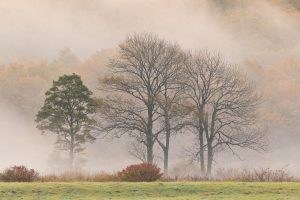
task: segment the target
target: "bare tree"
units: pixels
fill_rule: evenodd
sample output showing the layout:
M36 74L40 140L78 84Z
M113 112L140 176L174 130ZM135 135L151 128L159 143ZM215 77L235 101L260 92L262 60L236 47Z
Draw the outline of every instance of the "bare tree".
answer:
M159 109L156 100L162 91L163 86L173 77L167 72L173 65L177 65L178 59L181 55L179 46L162 40L151 34L136 34L129 37L121 44L118 56L110 62L111 75L105 78L102 82L105 89L110 92L109 97L102 101L100 112L101 117L103 121L103 126L102 131L118 135L127 134L146 146L147 150L147 163L153 163L153 146L158 136L164 130L155 125L161 118L157 111Z
M169 152L170 146L170 140L172 135L178 132L183 129L185 125L184 120L187 112L183 106L183 97L182 99L183 91L183 87L181 83L182 76L183 72L182 63L185 59L185 56L183 56L177 61L178 65L174 68L170 68L166 73L173 77L168 80L170 81L165 82L161 93L157 99L157 102L159 107L158 114L162 116L161 121L163 131L157 139L158 144L159 144L163 151L164 157L164 175L168 175Z
M264 135L261 128L258 125L258 113L257 113L259 102L259 97L250 83L243 75L233 68L227 68L221 79L222 84L220 84L217 91L211 99L209 104L206 108L205 113L204 128L206 136L207 146L207 176L211 175L214 152L218 149L228 148L234 153L234 147L247 148L260 152L265 150L266 146L264 140Z
M189 122L188 125L191 126L193 131L196 135L199 146L197 151L196 156L199 156L201 175L204 176L206 171L205 166L205 149L206 145L205 140L204 126L203 125L205 108L209 102L210 98L215 94L216 90L213 85L219 85L219 78L222 73L222 68L220 67L222 64L222 60L217 56L212 55L207 51L202 51L195 55L190 54L189 57L185 63L184 74L186 77L184 82L181 83L184 85L187 105L192 111L190 114Z
M232 150L233 146L238 146L244 148L249 148L261 151L264 147L263 136L256 125L256 116L259 99L257 95L248 80L226 63L222 57L216 54L206 51L202 51L195 55L190 55L190 60L186 63L185 72L188 81L184 82L186 88L185 93L188 101L188 105L192 108L189 125L191 126L196 134L197 144L199 145L194 155L199 157L202 177L204 175L210 176L211 172L214 152L218 149L226 147Z

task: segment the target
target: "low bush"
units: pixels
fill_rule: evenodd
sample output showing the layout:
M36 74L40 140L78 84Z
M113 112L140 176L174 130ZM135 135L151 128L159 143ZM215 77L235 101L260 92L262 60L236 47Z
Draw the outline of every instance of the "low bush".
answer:
M139 164L131 165L127 167L118 173L118 175L122 181L137 182L150 182L155 181L161 178L163 174L161 173L160 168L159 168L155 165L147 163L141 163L143 164Z
M28 169L27 167L23 166L13 166L5 170L1 173L1 180L7 182L30 182L34 181L38 178L39 174L33 169Z

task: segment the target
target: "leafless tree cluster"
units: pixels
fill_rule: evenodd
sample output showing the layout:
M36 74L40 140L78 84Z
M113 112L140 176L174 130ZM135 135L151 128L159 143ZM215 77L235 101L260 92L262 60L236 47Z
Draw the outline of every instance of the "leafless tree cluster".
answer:
M234 67L229 65L220 55L206 51L202 51L194 55L190 55L190 59L185 66L184 70L187 77L184 83L186 101L191 111L187 125L191 127L196 136L197 146L191 150L199 161L202 175L210 176L212 167L214 153L227 148L234 152L234 147L248 148L254 150L261 151L265 150L264 135L257 122L257 110L260 98L245 76L237 71Z
M227 147L233 151L234 146L256 150L263 150L263 135L257 125L256 120L259 98L254 89L246 78L233 67L228 64L220 55L205 51L201 51L195 54L186 53L176 44L163 40L152 34L136 34L127 38L119 47L119 54L109 63L111 73L102 80L102 90L106 92L106 97L98 100L99 116L99 125L101 132L119 137L126 134L132 137L139 143L144 145L146 152L142 152L141 146L136 146L131 149L143 161L153 163L153 147L156 142L164 152L164 168L166 175L168 171L168 160L171 136L179 132L193 132L196 137L197 145L192 147L193 156L199 160L202 175L210 176L214 153Z

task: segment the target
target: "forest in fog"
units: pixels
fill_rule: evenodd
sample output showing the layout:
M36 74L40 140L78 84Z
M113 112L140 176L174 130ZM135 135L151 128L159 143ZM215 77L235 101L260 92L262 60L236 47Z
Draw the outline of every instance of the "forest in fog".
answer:
M112 74L112 66L122 67L125 62L122 53L130 43L130 38L139 35L150 34L153 42L153 37L165 42L167 52L176 49L172 44L179 45L178 55L171 58L180 68L171 70L178 72L174 79L187 87L188 83L194 73L190 71L180 71L193 65L188 62L196 62L197 55L201 61L213 60L221 66L232 67L234 72L221 72L216 81L238 78L240 84L245 78L257 96L258 104L255 114L255 125L259 126L259 132L264 134L264 147L259 146L259 150L250 145L245 148L224 149L216 151L212 164L214 169L223 168L241 168L246 166L250 168L266 167L287 170L299 175L300 160L298 154L300 150L299 140L300 94L300 4L295 0L282 0L248 1L228 0L152 1L101 1L93 0L83 3L79 0L51 1L18 0L13 3L0 0L1 23L0 42L0 133L2 137L0 145L0 169L12 165L24 165L35 168L43 172L53 172L67 168L68 153L57 149L55 143L57 138L56 134L42 133L36 127L36 115L44 103L45 93L60 76L78 74L89 90L93 93L92 97L102 100L107 97L107 90L111 95L119 89L114 85L116 80L108 79ZM86 145L86 149L75 157L74 164L77 168L89 171L116 171L130 164L142 162L134 152L143 149L141 140L127 134L114 138L121 130L111 133L111 127L97 127L98 133L94 142ZM170 138L169 167L169 174L188 174L199 173L200 164L196 160L191 158L191 149L196 141L192 129L179 127L177 133ZM164 169L164 156L160 143L155 140L153 147L153 158L146 158ZM113 123L119 113L112 118L104 108L123 107L117 104L111 106L106 100L100 102L102 110L98 116L100 120ZM190 124L179 120L190 118L177 109L177 124ZM153 103L161 109L160 100ZM250 114L248 108L243 112ZM103 90L103 83L108 87Z

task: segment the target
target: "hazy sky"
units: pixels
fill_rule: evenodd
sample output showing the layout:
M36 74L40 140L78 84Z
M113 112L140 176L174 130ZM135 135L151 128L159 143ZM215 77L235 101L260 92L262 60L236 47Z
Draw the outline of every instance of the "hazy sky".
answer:
M211 2L219 2L215 0L131 0L13 0L0 0L0 23L1 27L0 38L0 57L5 60L17 57L52 58L63 48L69 47L79 56L83 58L103 48L114 48L126 35L134 32L149 31L155 32L160 36L168 39L178 41L184 48L203 48L207 47L221 52L232 61L241 61L247 59L256 59L268 63L275 58L280 58L299 49L299 21L291 14L285 11L281 7L262 1L231 1L238 2L237 6L224 10L218 8Z

